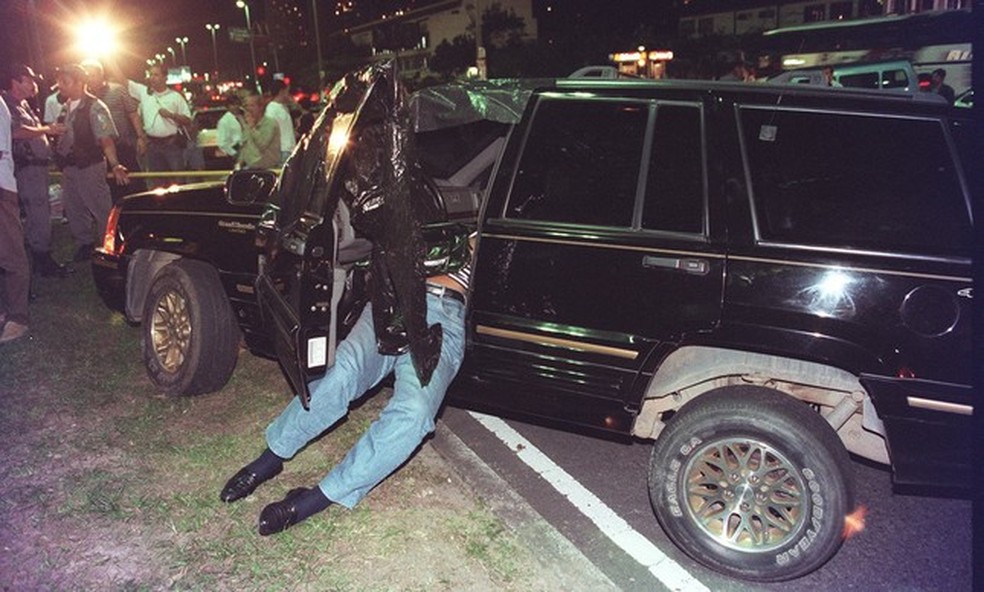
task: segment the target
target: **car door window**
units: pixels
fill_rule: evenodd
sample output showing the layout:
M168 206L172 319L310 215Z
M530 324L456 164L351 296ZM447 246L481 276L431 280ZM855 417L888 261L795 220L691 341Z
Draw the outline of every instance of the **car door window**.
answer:
M755 204L756 222L760 238L787 243L898 252L937 254L969 253L972 242L972 224L957 168L940 121L853 114L746 108L740 113Z
M506 215L511 218L592 225L630 227L632 220L639 183L642 150L648 117L648 106L645 102L624 101L556 99L547 98L540 100L519 164Z
M653 138L653 144L647 176L645 204L643 209L642 228L647 229L700 234L703 230L704 195L703 144L701 129L701 113L697 106L662 105L658 106Z

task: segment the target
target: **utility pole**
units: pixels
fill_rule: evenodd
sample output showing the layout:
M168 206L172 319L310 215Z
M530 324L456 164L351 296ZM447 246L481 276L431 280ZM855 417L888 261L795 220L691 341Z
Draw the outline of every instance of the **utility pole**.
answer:
M254 78L256 90L261 93L260 81L258 77L255 51L254 36L251 21L249 4L244 0L237 0L236 5L238 8L244 9L249 38L250 53L252 68L252 77Z
M181 48L182 58L182 65L188 65L186 54L186 45L189 40L188 37L176 37L175 40L176 43L180 44Z
M205 28L211 33L211 37L213 50L213 59L214 67L213 74L217 79L219 76L219 71L217 55L216 32L220 29L220 25L216 23L205 24Z
M482 32L482 19L483 17L480 5L480 0L475 0L475 24L476 46L476 65L478 72L478 80L487 80L487 71L486 50L483 45Z
M320 24L317 9L317 0L311 0L312 11L312 15L314 23L314 29L316 44L317 62L319 85L319 92L323 90L325 73L324 70L321 41L320 36Z

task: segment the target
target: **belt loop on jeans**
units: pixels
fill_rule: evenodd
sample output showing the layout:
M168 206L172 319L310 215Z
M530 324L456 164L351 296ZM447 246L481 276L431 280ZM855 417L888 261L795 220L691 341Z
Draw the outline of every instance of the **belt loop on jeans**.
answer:
M461 293L445 286L441 286L427 283L425 286L426 292L433 295L444 298L445 297L450 298L459 302L465 305L465 296Z

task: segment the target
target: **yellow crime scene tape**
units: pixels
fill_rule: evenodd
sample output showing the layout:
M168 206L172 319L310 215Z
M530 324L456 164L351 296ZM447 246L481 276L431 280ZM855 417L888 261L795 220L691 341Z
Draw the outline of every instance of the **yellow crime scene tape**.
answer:
M186 178L190 177L213 178L221 178L226 177L231 174L234 170L189 170L187 171L145 171L128 173L128 177L132 179L147 178ZM49 174L56 177L62 175L62 171L52 169ZM255 169L258 170L269 170L279 175L282 169L278 168L274 169ZM112 173L107 172L107 178L113 178Z

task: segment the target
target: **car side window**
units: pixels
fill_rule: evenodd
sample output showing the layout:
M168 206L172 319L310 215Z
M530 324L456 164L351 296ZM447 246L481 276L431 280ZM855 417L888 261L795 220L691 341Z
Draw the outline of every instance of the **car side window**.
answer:
M905 70L889 70L882 73L881 89L886 89L905 88L909 86L909 80Z
M867 72L863 73L845 75L843 73L837 80L845 87L863 88L870 89L875 89L879 88L879 74L876 72Z
M937 120L851 114L744 108L741 113L744 143L751 177L757 227L761 239L787 243L891 252L908 252L943 255L969 253L973 236L969 212L943 126Z
M631 227L640 173L642 148L648 117L648 105L644 102L543 98L538 105L517 171L506 216L518 219L622 227Z
M643 213L642 228L647 229L691 233L701 233L703 229L704 195L703 144L701 129L701 114L698 106L660 105L657 111Z

